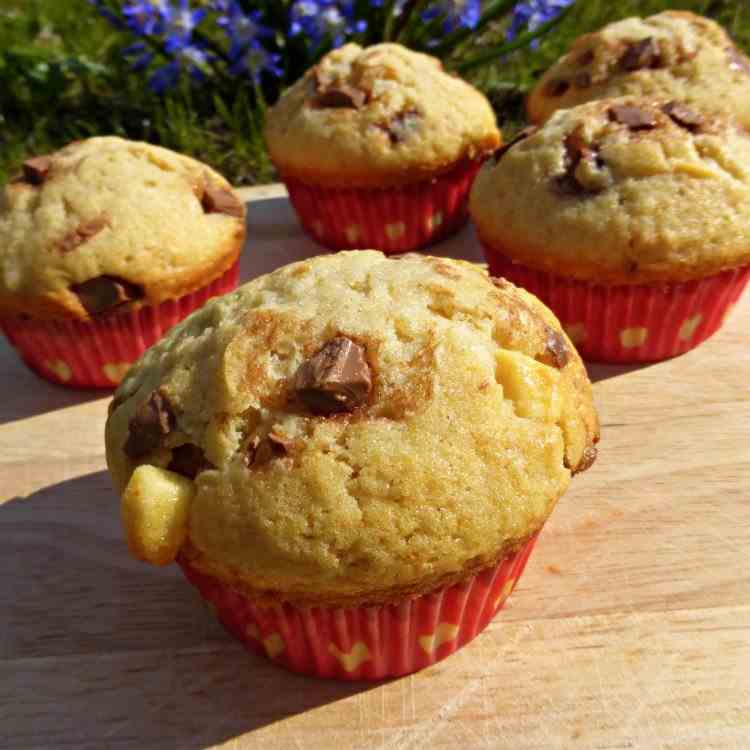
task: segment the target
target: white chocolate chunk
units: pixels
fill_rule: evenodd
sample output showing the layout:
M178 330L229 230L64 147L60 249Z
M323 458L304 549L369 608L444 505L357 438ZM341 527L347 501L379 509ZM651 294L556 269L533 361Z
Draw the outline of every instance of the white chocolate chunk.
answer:
M192 481L173 472L150 465L141 465L135 469L122 496L121 512L130 551L137 558L156 565L166 565L174 561L180 548L187 536L190 505L195 491Z
M496 353L496 378L503 388L504 397L512 401L517 415L538 421L555 423L561 418L562 402L560 391L560 372L521 353L509 350L501 350Z

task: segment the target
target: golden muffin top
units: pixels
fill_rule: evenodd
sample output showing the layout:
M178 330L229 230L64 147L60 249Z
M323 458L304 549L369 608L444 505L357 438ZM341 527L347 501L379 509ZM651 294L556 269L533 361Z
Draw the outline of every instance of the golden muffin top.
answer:
M555 113L543 126L526 130L485 165L475 181L470 198L470 212L482 239L514 260L537 269L586 280L622 284L658 281L685 281L750 263L750 134L728 119L703 114L677 101L662 102L626 97L595 101Z
M733 116L745 127L750 126L750 61L736 46L723 28L712 20L684 11L667 11L647 18L632 17L607 25L597 32L586 34L575 40L569 52L546 72L528 98L527 106L531 121L542 122L558 109L567 108L595 99L632 95L670 100L677 99L696 109Z
M0 194L0 314L28 314L38 318L87 318L124 307L153 304L192 292L222 274L235 260L241 249L245 231L244 207L224 178L202 163L160 147L113 137L98 137L72 143L54 154L27 159L20 175L12 179Z
M186 555L192 565L237 587L251 596L330 604L382 601L456 581L510 553L539 529L575 473L593 462L599 427L584 366L554 317L535 297L469 263L418 255L388 258L376 251L355 251L313 258L281 268L209 303L171 331L135 365L116 392L106 430L107 461L117 487L124 492L123 515L132 551L139 557L161 564Z
M414 182L449 168L461 159L481 157L499 145L500 137L491 107L483 95L463 80L444 71L439 60L393 43L385 43L362 49L358 44L348 44L329 53L286 92L268 114L265 134L271 157L284 176L332 187L376 187Z

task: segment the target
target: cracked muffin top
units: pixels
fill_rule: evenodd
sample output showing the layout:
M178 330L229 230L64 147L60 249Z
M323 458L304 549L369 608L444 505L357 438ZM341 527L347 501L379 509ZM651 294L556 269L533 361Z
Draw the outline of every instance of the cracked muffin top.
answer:
M483 95L463 80L444 71L439 60L391 42L364 48L350 43L329 53L288 90L268 113L265 136L272 160L283 174L311 183L332 187L376 187L416 182L448 169L464 158L480 158L498 146L500 138L492 109Z
M281 268L211 302L176 327L132 368L115 395L106 428L107 463L123 498L123 517L131 550L138 557L163 565L182 555L194 566L253 597L338 605L382 601L456 581L510 553L539 529L575 474L594 462L598 423L584 366L553 315L533 296L469 263L418 255L390 259L376 251L355 251L313 258Z
M629 97L596 101L556 113L543 127L526 129L485 164L474 183L470 199L470 212L481 238L493 248L530 267L575 278L610 283L635 283L691 280L750 263L750 134L726 118L703 114L677 101L661 102Z
M644 19L632 17L608 25L596 32L579 37L568 52L544 74L529 96L526 104L532 122L542 122L558 109L568 108L595 99L634 95L670 100L677 99L696 109L733 115L744 127L750 126L750 60L739 50L723 28L712 20L684 11L667 11Z
M223 177L202 163L160 147L113 137L98 137L72 143L53 154L28 159L0 194L0 314L26 314L36 318L88 318L128 306L132 308L182 296L217 278L234 263L241 249L245 232L244 207Z

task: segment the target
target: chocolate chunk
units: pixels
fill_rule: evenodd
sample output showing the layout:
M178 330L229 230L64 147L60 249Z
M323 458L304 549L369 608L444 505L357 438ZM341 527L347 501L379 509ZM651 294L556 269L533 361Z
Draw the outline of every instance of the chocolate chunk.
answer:
M527 126L520 131L508 142L501 145L494 153L494 163L497 164L504 155L509 150L518 143L532 135L539 129L535 126Z
M593 49L588 49L580 55L580 56L576 61L577 64L581 66L588 66L593 62L595 58L595 54Z
M125 453L133 459L137 459L154 451L159 447L164 437L168 435L175 427L175 417L171 406L165 394L159 390L154 390L148 399L139 406L129 423L129 433L123 448Z
M563 336L553 328L549 328L547 334L545 345L545 351L538 358L539 361L559 369L564 368L568 363L571 356Z
M598 166L604 166L598 155L598 148L590 146L583 133L583 126L579 125L566 136L563 142L565 150L565 172L555 178L556 186L564 193L578 195L591 191L586 187L577 181L576 170L583 159L595 161Z
M311 103L316 108L347 108L360 109L366 102L367 97L366 92L344 83L340 83L322 90L313 98Z
M581 72L576 75L573 80L573 83L576 88L583 89L590 87L592 83L592 79L590 73L586 72Z
M733 45L726 49L730 69L737 71L742 71L750 75L750 59L739 50L736 46Z
M697 112L676 101L670 101L662 106L662 111L670 117L675 123L692 132L697 131L703 123L703 117Z
M283 435L270 431L265 439L261 440L258 436L253 437L247 447L245 455L245 463L248 468L257 467L265 464L275 458L282 458L289 455L290 449L294 444L294 441Z
M641 69L652 68L658 68L661 64L661 54L658 45L652 37L647 37L630 45L626 50L620 59L619 64L625 70L630 72Z
M115 309L129 302L143 297L143 293L140 287L125 280L117 277L103 275L89 280L80 284L74 285L70 288L78 297L85 310L92 316L98 315Z
M244 218L244 213L243 206L233 192L225 188L209 185L205 185L201 199L201 204L205 213L220 213L239 218Z
M657 123L655 112L630 105L622 105L618 104L611 107L608 111L610 119L613 121L626 126L631 130L653 129Z
M561 79L552 79L545 84L543 91L546 96L555 97L563 96L570 87L569 81Z
M166 469L182 475L190 479L194 479L200 472L210 469L215 468L213 464L206 459L203 451L198 445L187 443L176 447L172 451L172 457Z
M52 164L52 159L48 156L41 156L28 159L24 161L22 167L24 180L33 185L41 185L46 179Z
M105 213L91 220L83 223L63 237L57 244L60 252L65 253L70 252L86 242L97 234L106 227L110 226L110 219Z
M384 131L388 136L392 145L396 145L405 141L408 134L414 130L416 124L421 117L420 113L415 110L407 110L398 114L387 122L382 124L378 124L377 127Z
M329 342L315 355L301 365L295 376L294 387L300 399L314 414L323 415L352 410L365 403L372 387L371 375L364 348L344 336L338 336Z

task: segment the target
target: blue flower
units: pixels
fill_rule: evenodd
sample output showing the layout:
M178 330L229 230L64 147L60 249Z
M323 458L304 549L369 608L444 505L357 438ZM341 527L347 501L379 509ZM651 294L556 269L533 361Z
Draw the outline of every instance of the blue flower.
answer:
M261 24L261 12L256 10L246 14L235 0L228 0L222 3L223 13L217 20L217 24L225 30L230 42L229 57L233 62L244 55L250 45L254 43L260 37L272 36L273 32Z
M439 0L439 2L432 3L430 7L422 13L422 20L429 21L442 16L443 20L443 32L448 33L454 31L460 27L475 28L481 18L481 0Z
M228 71L233 75L249 75L255 82L259 81L261 74L265 72L279 78L284 74L281 65L281 56L270 52L256 42L245 48L243 53L235 59Z
M194 30L206 15L208 9L202 8L195 10L191 9L189 0L180 0L179 7L174 7L168 3L163 16L164 20L165 48L167 52L176 52L190 47L192 35Z
M350 34L364 31L367 25L365 20L355 18L354 2L335 2L331 0L299 0L293 3L290 13L291 22L289 32L292 36L303 34L308 37L313 45L319 44L328 38L334 47L340 46Z
M128 28L138 35L145 36L162 33L164 26L165 16L169 7L167 0L142 0L138 2L125 3L122 7L122 14Z
M519 32L523 30L534 31L547 22L551 20L572 3L574 0L530 0L526 2L520 2L514 7L511 23L507 33L507 39L511 40L517 36ZM531 43L534 48L537 44L537 39Z
M199 81L205 79L205 70L209 61L209 56L202 47L196 44L188 44L178 50L171 61L154 72L149 78L148 85L154 92L161 95L176 85L182 75L186 73L193 79Z
M142 70L148 67L153 60L155 54L142 42L136 42L122 50L122 54L126 57L134 56L135 58L132 63L132 69L136 71Z

